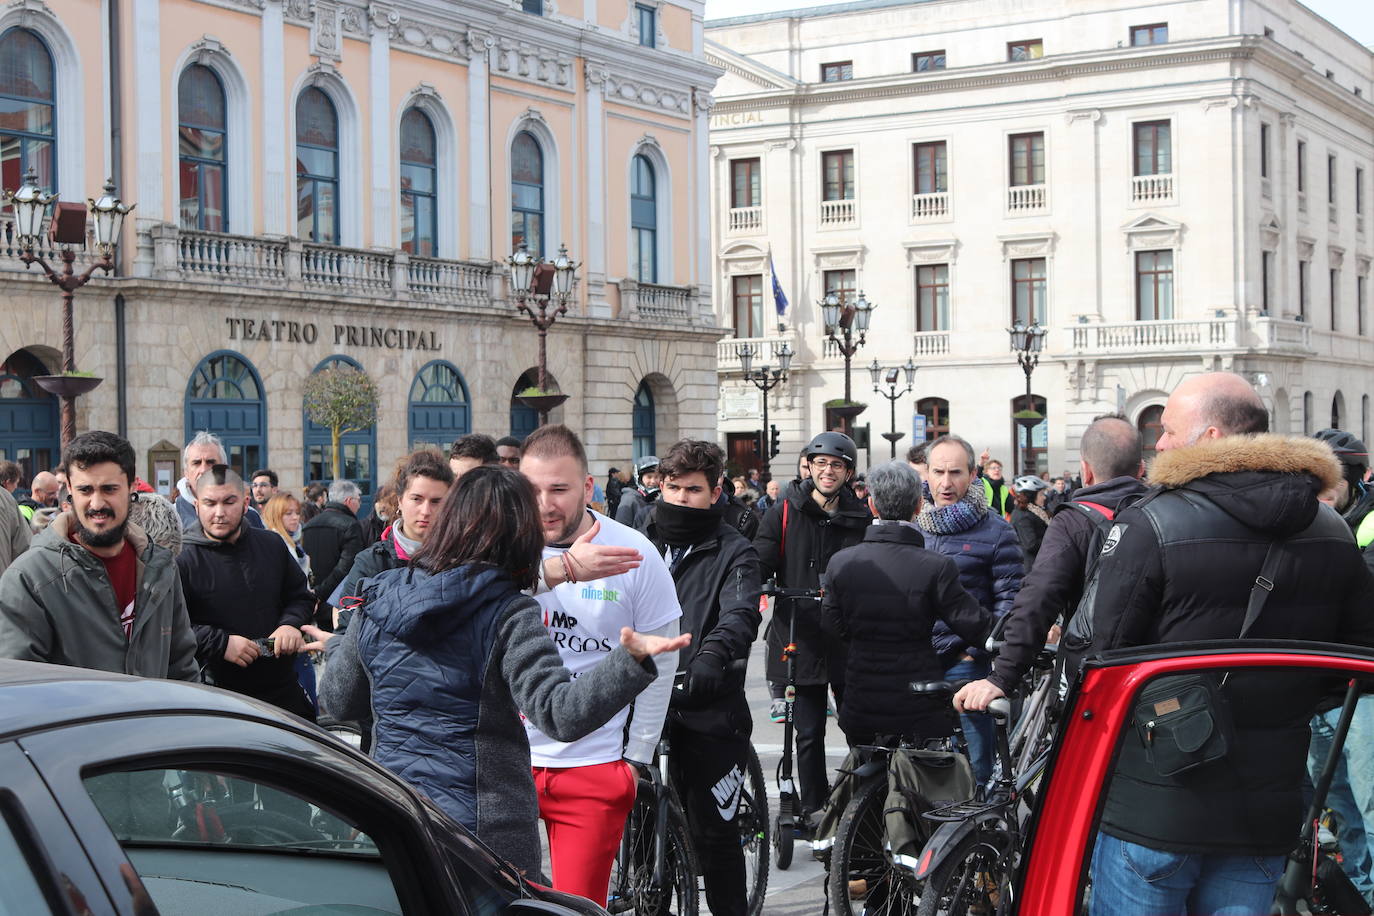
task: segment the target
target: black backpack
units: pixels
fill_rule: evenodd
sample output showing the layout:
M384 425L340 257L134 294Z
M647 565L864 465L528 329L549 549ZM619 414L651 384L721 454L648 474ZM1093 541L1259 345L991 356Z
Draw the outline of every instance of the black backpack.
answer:
M1060 656L1065 659L1064 670L1072 676L1076 674L1078 665L1093 640L1093 623L1091 611L1096 595L1100 559L1117 529L1114 520L1121 511L1137 501L1129 496L1113 510L1100 504L1087 501L1072 501L1061 505L1056 513L1073 509L1086 513L1093 520L1094 528L1090 537L1086 554L1084 574L1084 587L1077 605L1065 628L1060 644Z

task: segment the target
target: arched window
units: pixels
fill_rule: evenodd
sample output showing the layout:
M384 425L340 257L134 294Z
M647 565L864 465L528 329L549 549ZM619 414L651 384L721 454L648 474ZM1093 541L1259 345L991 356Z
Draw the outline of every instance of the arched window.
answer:
M544 159L542 149L534 136L526 130L516 134L511 150L512 236L512 251L524 239L532 255L544 256Z
M632 416L633 458L637 459L647 456L655 455L656 441L656 424L654 398L647 382L641 382L635 395Z
M638 282L657 283L657 223L656 178L653 166L645 155L636 155L633 161L631 195L631 258L630 273Z
M1028 474L1038 475L1048 470L1048 419L1046 398L1031 394L1029 406L1026 395L1018 395L1011 400L1012 415L1013 440L1016 444L1016 453L1014 457L1015 472L1017 476ZM1027 407L1040 415L1039 420L1027 415Z
M322 90L310 86L298 96L296 109L297 203L297 236L303 239L335 245L339 239L339 141L338 116L334 104Z
M362 492L363 504L360 514L365 515L371 506L376 482L376 424L366 429L344 433L340 439L340 469L342 478L353 481ZM331 463L331 430L315 423L303 409L305 476L306 484L318 482L329 483L333 478ZM337 355L324 359L312 372L345 366L364 372L362 366L348 356Z
M1142 410L1137 421L1137 426L1140 433L1143 457L1147 464L1152 460L1157 451L1157 444L1163 433L1162 421L1163 405L1150 405Z
M1304 393L1303 398L1303 431L1304 435L1309 436L1313 434L1314 415L1313 394L1309 391Z
M184 69L179 79L178 95L179 113L179 155L180 223L183 228L228 232L226 200L227 178L227 147L226 97L220 78L205 65L193 64Z
M946 399L935 397L928 397L918 400L916 407L916 413L922 415L925 420L925 437L923 441L929 442L942 435L948 434L950 428L949 413L949 403Z
M1337 391L1334 396L1331 405L1331 420L1329 428L1336 429L1346 429L1348 425L1346 415L1344 400L1342 393Z
M0 36L0 187L14 189L20 186L28 169L32 168L36 171L38 185L50 191L57 191L55 143L55 75L53 58L44 42L32 31L13 27Z
M193 372L187 386L184 405L184 441L189 441L196 432L204 430L214 433L223 441L231 466L246 479L251 472L266 465L266 408L261 381L254 367L240 354L230 351L217 351L202 359Z
M455 439L471 432L469 399L465 382L456 368L447 362L435 361L424 366L413 380L409 398L409 439L412 450L433 445L446 453Z
M32 381L34 376L45 376L49 374L47 367L29 350L21 349L11 354L0 367L0 458L17 462L21 469L20 488L26 488L35 473L53 468L60 453L58 399L45 391Z
M400 131L400 214L401 248L408 253L425 257L434 257L437 253L437 215L436 200L437 178L437 147L435 131L430 118L418 108L411 107L402 117Z

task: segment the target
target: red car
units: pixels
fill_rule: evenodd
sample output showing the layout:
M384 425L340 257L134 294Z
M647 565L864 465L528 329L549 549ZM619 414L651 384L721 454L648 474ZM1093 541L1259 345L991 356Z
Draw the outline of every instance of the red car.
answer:
M1016 880L1013 911L1028 916L1069 916L1085 911L1084 901L1099 816L1111 788L1114 765L1122 740L1135 740L1131 709L1142 688L1160 676L1206 671L1273 670L1273 687L1317 691L1336 700L1350 679L1360 679L1374 690L1374 652L1362 648L1318 643L1248 641L1244 643L1196 643L1146 647L1108 653L1104 659L1091 661L1068 702L1062 729L1041 784L1037 809L1028 826L1027 854ZM1295 844L1300 824L1294 823Z

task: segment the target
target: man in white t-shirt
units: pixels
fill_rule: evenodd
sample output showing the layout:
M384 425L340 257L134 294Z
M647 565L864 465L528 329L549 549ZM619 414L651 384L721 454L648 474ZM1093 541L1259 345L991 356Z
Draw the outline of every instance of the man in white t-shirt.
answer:
M672 575L649 541L638 532L589 509L593 485L581 441L567 426L549 425L538 429L523 442L520 469L536 490L546 546L537 597L549 635L575 677L594 666L616 647L621 626L661 636L677 636L681 614ZM553 887L606 904L610 872L639 779L633 763L650 763L664 723L677 665L677 652L655 658L660 675L634 702L597 730L573 743L556 742L526 722L541 816L548 832Z

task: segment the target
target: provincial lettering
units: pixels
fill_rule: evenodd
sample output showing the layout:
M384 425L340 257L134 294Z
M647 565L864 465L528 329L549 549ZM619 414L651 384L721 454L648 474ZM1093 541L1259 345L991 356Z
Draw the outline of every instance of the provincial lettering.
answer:
M341 342L345 331L345 327L338 325L334 325L334 344L337 345Z
M311 323L307 323L302 328L302 335L303 341L307 344L314 344L317 338L317 328L315 324Z
M384 346L382 329L374 326L369 328L369 346L381 347Z
M395 328L386 328L384 335L385 346L391 349L395 349L399 348L399 330Z

